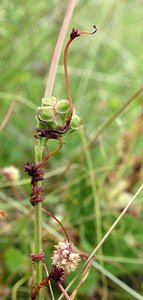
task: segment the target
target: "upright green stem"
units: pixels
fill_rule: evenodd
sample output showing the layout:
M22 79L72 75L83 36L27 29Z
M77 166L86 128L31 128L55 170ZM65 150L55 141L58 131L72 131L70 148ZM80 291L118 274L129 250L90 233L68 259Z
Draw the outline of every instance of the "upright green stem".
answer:
M62 47L67 30L76 2L75 0L70 0L67 9L63 22L58 38L53 56L50 68L45 92L44 97L50 97L52 93L54 83L58 64ZM34 207L34 220L35 224L34 243L34 254L36 255L40 255L42 251L42 205L43 204L39 203ZM35 163L41 162L42 161L44 146L43 140L37 139L35 143ZM36 276L34 282L35 280L36 287L42 280L42 262L40 261L36 261L35 264ZM41 300L41 291L37 294L36 300ZM40 187L42 182L38 182L38 186Z
M35 228L34 233L34 254L36 255L40 255L42 251L42 203L38 203L34 208L34 224ZM44 148L44 144L43 146L41 139L37 139L35 143L35 163L37 163L42 161L42 156ZM36 273L35 281L36 287L42 280L42 262L40 261L36 261L35 263L35 267ZM40 300L41 298L41 290L37 296L37 300ZM39 186L41 186L41 182L39 180L38 185Z

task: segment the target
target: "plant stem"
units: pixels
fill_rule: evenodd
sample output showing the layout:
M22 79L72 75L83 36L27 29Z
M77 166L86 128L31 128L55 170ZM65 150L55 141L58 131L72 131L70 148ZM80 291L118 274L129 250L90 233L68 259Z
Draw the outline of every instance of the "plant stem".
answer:
M34 239L34 251L35 255L40 255L42 251L42 203L37 203L34 208L34 224L35 228L34 233L35 234ZM42 161L42 156L44 148L44 144L43 146L41 139L37 139L35 143L35 163L38 163ZM35 283L37 287L39 283L40 282L42 281L42 261L35 261L35 268L36 272ZM41 293L39 292L38 296L37 294L37 299L41 300ZM41 182L37 182L38 186L41 186Z
M15 99L14 102L13 100L10 106L4 119L0 126L0 132L4 129L12 113L16 103Z
M57 284L59 288L64 296L66 300L71 300L71 298L70 298L65 290L59 281L57 281Z
M17 294L18 290L23 284L24 283L26 282L27 278L28 277L23 276L21 279L16 282L12 288L12 291L11 300L17 300L18 299Z
M73 11L76 4L76 1L74 0L70 0L68 5L64 20L61 28L59 34L55 48L54 54L53 55L49 72L47 80L46 88L44 97L48 97L51 96L55 79L56 74L61 52L65 37L70 20L72 16Z
M45 286L46 283L50 281L50 277L48 276L41 282L40 283L32 294L31 296L31 300L35 300L37 297L42 287Z
M54 83L60 55L64 40L67 30L76 2L75 0L70 0L67 9L63 23L60 31L56 45L51 64L47 81L44 97L50 97L52 93ZM42 251L42 204L38 203L34 208L35 231L34 242L34 252L36 255L40 255ZM38 163L42 161L42 156L45 144L45 140L37 139L35 143L35 163ZM35 281L36 287L42 280L42 262L40 261L36 261L35 264L36 274ZM37 296L37 300L41 300L42 295L41 294L41 290L40 290ZM39 187L41 186L41 182L37 183Z
M107 232L103 237L99 243L93 251L89 257L86 263L88 263L89 260L93 257L94 257L96 253L101 247L111 233L116 226L120 221L124 215L125 215L129 208L133 203L136 199L139 194L143 189L143 184L142 184L136 193L133 197L125 207L114 223L112 225Z

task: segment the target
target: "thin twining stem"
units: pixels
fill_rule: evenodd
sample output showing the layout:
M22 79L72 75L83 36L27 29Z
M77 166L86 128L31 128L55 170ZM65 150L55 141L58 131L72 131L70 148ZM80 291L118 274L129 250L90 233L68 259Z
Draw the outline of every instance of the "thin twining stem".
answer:
M41 282L40 283L36 288L35 290L31 295L31 300L35 300L37 295L38 295L39 292L42 287L46 285L46 283L48 283L50 279L50 276L48 276Z
M10 117L15 106L16 102L17 101L13 100L10 106L9 107L9 108L5 117L1 125L0 126L0 132L4 129Z
M42 161L41 164L43 165L47 162L50 157L54 155L61 149L64 144L63 140L61 138L57 138L57 139L59 142L59 146L54 150L50 152L49 153Z
M70 38L66 44L64 52L64 67L65 79L67 92L69 104L70 109L70 113L67 122L66 120L66 125L69 126L72 116L73 112L73 106L72 99L70 91L69 80L68 75L67 62L67 58L68 50L70 45L74 39L81 36L82 35L86 34L90 35L94 34L97 30L95 25L92 27L94 27L94 31L92 32L85 31L81 31L81 32L76 29L73 29L70 35Z
M35 300L41 288L45 286L50 280L51 279L50 276L47 276L37 287L31 295L31 300ZM59 282L61 281L56 281L57 286L58 286L61 291L63 296L64 296L66 300L70 300L71 299L68 295L66 291L63 287L61 283Z
M68 97L69 102L70 112L68 119L66 123L67 123L68 126L72 117L73 111L73 105L70 91L69 82L68 76L67 63L67 55L69 47L72 41L72 39L69 39L69 40L66 45L65 47L64 54L64 68L65 78L66 86Z
M44 166L47 162L51 156L55 155L62 147L64 144L63 140L61 138L57 138L57 139L59 142L59 146L54 150L50 152L45 156L41 162L37 163L36 167L37 169Z
M68 242L70 242L69 236L68 235L63 225L55 216L56 215L54 215L49 211L43 208L42 207L42 211L54 219L61 227Z
M51 134L51 138L53 138L57 139L59 134L64 134L68 131L72 117L74 109L73 106L72 98L71 96L69 82L68 74L67 61L67 56L70 44L71 44L74 39L80 36L85 34L92 35L97 31L95 24L94 27L94 32L82 31L81 32L74 28L73 29L70 35L70 37L67 43L66 44L64 52L64 66L65 80L68 97L69 105L69 111L70 109L69 115L63 127L55 128L57 129L52 129L48 128L44 130L40 129L38 129L38 131L40 134L41 135L46 136L46 133L49 138L48 133Z

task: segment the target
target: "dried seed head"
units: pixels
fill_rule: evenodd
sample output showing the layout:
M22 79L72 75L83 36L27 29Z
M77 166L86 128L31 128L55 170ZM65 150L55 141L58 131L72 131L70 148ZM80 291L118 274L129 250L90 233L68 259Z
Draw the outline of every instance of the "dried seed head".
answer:
M31 164L27 162L27 163L24 164L24 168L25 172L27 172L29 176L33 177L32 178L31 183L33 184L38 181L41 180L45 179L44 178L44 174L45 172L43 168L41 167L39 168L38 164Z
M31 204L34 206L40 202L44 201L44 192L43 188L34 184L32 187L32 191L30 199Z
M64 270L63 269L56 266L53 266L52 271L50 273L50 278L56 281L64 282L66 279L66 275Z
M73 244L71 243L66 240L62 242L60 242L55 246L56 250L54 250L54 255L53 253L52 261L53 265L63 269L65 272L66 273L70 273L74 271L75 271L76 267L77 267L80 260L80 256L79 255L73 247Z

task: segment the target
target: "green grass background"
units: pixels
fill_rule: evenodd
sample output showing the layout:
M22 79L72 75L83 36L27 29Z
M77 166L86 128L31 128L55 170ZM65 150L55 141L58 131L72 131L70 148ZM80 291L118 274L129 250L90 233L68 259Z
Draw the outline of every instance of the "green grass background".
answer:
M75 245L83 251L90 253L96 245L98 240L109 228L117 217L120 211L134 194L143 181L143 96L138 97L128 108L123 115L117 118L98 140L97 144L89 148L84 148L96 135L98 129L106 119L119 109L138 88L142 86L143 76L143 53L142 49L143 31L143 0L93 0L87 1L79 0L70 23L66 39L74 26L80 30L92 30L92 25L96 24L98 30L96 36L84 36L74 41L70 49L68 57L69 77L72 96L76 110L83 120L83 129L66 137L64 147L56 156L51 158L47 166L47 177L44 182L46 194L45 204L65 225ZM7 218L1 219L0 258L2 263L0 274L0 299L29 299L29 291L31 272L30 254L33 246L33 211L29 203L30 187L29 180L23 170L23 164L27 161L34 162L34 138L35 116L34 105L39 105L43 96L48 72L57 37L64 17L68 1L54 0L44 1L2 0L0 6L0 68L1 72L0 81L0 124L2 121L12 100L19 94L19 100L5 129L1 132L0 163L1 170L6 166L15 165L20 171L20 180L13 186L5 180L1 173L0 182L0 209L7 210ZM143 294L142 272L143 230L142 207L143 197L141 193L129 214L126 215L105 243L102 250L97 253L97 262L139 293ZM135 298L119 287L93 267L90 275L80 290L77 299L104 300L124 299L130 300ZM53 245L57 242L59 227L51 220L44 217L45 224L43 232L44 246L47 264L51 264L50 258L53 250ZM60 99L66 99L66 94L63 66L63 51L58 68L53 94ZM123 145L125 131L128 138L127 143L128 148L125 161L118 165L122 153L121 149ZM135 176L134 170L136 161L140 161L140 169ZM131 183L128 191L122 187L127 182ZM59 295L55 287L56 298ZM131 181L132 173L134 180Z

